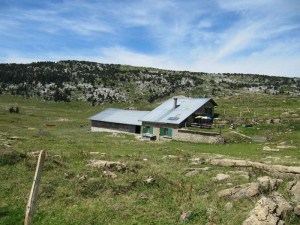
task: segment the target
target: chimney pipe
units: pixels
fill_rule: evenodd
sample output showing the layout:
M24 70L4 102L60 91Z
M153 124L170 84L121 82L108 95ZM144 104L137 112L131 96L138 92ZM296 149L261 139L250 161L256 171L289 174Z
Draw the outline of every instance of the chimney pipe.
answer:
M174 110L177 106L177 98L174 98Z

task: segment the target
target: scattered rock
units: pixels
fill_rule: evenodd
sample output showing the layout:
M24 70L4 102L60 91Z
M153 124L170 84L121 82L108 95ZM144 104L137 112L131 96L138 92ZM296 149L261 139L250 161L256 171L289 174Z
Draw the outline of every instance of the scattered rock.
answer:
M137 197L141 200L147 201L151 198L150 197L149 195L141 194Z
M207 208L206 214L208 218L209 222L210 220L210 223L206 223L209 224L213 224L215 223L211 223L212 220L213 222L214 218L214 215L216 211L214 208L208 207L210 208Z
M294 208L294 211L295 215L299 216L300 218L300 204L298 205Z
M293 201L300 202L300 181L292 181L288 183L288 190L293 196Z
M146 182L144 183L150 184L154 183L154 178L150 176L148 177L144 180Z
M191 211L185 211L187 212L183 212L180 216L180 221L185 221L189 219L192 213Z
M103 171L103 174L101 174L105 177L110 177L114 179L117 178L117 175L114 173L110 171Z
M228 210L232 209L233 205L233 203L232 202L228 202L227 204L226 202L225 209Z
M296 148L296 146L283 145L279 145L278 144L277 149L285 149Z
M87 166L95 168L107 168L111 169L114 168L118 170L118 171L122 171L127 169L127 168L126 164L125 164L121 162L108 161L102 160L90 160L88 164L87 165Z
M264 158L261 159L268 159L276 161L282 159L280 157L268 156Z
M143 161L148 161L148 159L147 158L143 158Z
M197 158L199 157L195 158L192 158L188 160L190 161L192 165L197 165L203 163L203 158Z
M77 174L78 180L82 181L87 180L87 175L80 176L78 175Z
M279 124L283 121L281 119L277 118L272 120L274 121L273 122L276 124Z
M189 172L185 174L185 176L190 177L198 174L201 172L198 170L191 170L193 171L189 171Z
M185 174L185 176L190 177L195 175L199 173L204 171L208 171L210 168L211 167L205 167L201 168L190 168L187 170L191 170L189 172Z
M249 173L241 173L240 176L248 180L250 179Z
M281 179L273 179L268 176L265 176L257 178L257 180L261 189L261 190L266 191L270 191L277 190L279 186L279 184L283 182Z
M39 157L40 153L40 151L35 151L31 152L29 152L26 154L32 157Z
M250 177L249 172L245 171L229 171L230 174L236 174L248 180L250 179Z
M223 174L217 174L217 176L212 178L212 180L219 181L225 180L231 177L229 176L231 175Z
M64 173L64 177L66 178L70 178L70 175L68 173Z
M218 196L221 197L227 197L235 199L240 199L246 197L252 197L256 196L260 194L259 188L259 184L255 182L253 182L251 183L245 184L233 187L233 188L226 189L219 192L218 191Z
M95 155L106 156L106 153L96 152L89 152L90 155Z
M248 215L248 217L243 223L243 225L273 225L284 224L284 221L281 221L280 218L281 215L277 213L277 209L278 205L272 200L270 198L262 197L256 204L253 210L252 209Z
M11 148L11 144L5 143L4 143L1 145L5 148Z
M272 149L268 146L264 146L263 149L263 151L272 151L277 152L280 150L278 149Z
M61 118L57 119L57 122L66 122L71 121L67 118Z
M118 135L118 133L114 132L109 136L113 137L117 137Z
M164 156L161 158L165 160L166 159L176 159L181 161L182 159L183 161L183 158L179 156L171 155L168 155Z

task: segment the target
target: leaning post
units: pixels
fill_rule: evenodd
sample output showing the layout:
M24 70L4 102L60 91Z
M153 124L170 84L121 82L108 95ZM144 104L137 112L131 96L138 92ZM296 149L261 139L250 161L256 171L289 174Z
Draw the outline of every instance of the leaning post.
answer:
M39 187L41 178L41 172L44 164L45 158L45 152L46 151L42 150L39 155L39 156L34 177L33 182L30 193L28 201L26 208L25 218L24 225L31 225L33 224L33 220L36 204L37 200L38 192Z

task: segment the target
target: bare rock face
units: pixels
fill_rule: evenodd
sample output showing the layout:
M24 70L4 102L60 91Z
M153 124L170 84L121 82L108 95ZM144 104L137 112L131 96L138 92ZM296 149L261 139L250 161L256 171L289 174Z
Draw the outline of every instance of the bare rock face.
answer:
M266 191L270 191L268 190L274 191L272 190L277 190L279 186L279 184L283 182L281 179L273 179L268 176L265 176L257 178L257 180L260 186L261 190Z
M245 184L233 187L233 188L226 189L219 192L218 191L218 196L221 197L229 197L235 199L239 199L245 197L252 197L256 196L260 194L259 188L259 184L255 182L253 182L251 183Z
M289 202L286 201L280 193L276 192L272 193L272 194L270 198L262 197L256 204L254 209L249 212L248 217L243 223L243 225L284 225L285 223L282 219L282 218L287 212L291 212L293 209Z
M126 164L119 162L108 161L102 160L90 160L88 164L87 165L87 166L97 168L114 168L118 170L119 171L126 170L127 168Z
M254 209L249 212L248 217L243 223L243 225L273 225L284 224L284 222L280 220L279 216L276 211L277 209L277 204L269 198L263 197L256 203L256 204Z
M283 196L279 193L277 192L273 192L271 198L277 205L276 213L279 215L282 215L288 212L290 212L294 209L293 208L289 202L285 200Z
M293 201L295 201L300 203L300 181L292 181L288 183L288 188L289 192L293 195Z

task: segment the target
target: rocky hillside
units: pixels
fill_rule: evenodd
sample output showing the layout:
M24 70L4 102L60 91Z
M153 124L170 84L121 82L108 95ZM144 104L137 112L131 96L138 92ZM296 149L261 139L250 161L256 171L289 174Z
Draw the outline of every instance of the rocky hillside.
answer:
M81 61L61 61L57 62L41 62L26 64L0 64L0 93L9 93L15 95L21 95L30 97L37 96L44 98L45 100L64 101L78 100L89 101L92 105L110 102L126 102L130 103L142 101L147 102L151 102L164 97L174 95L184 95L193 97L218 96L232 95L236 93L247 92L262 92L272 94L284 94L297 96L300 95L300 78L295 78L277 77L261 75L247 74L228 74L230 73L215 74L200 72L176 71L111 64L105 64Z

